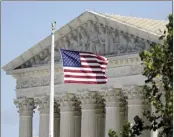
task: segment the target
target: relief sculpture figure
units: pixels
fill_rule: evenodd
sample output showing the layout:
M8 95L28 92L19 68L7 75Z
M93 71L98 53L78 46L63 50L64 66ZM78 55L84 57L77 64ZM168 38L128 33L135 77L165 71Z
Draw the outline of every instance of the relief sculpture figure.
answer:
M145 41L145 49L149 49L150 47L150 43L147 41Z
M125 35L122 31L119 36L120 43L118 49L118 53L122 53L126 52L127 48L127 43L128 43L127 39L128 38L126 33Z
M81 51L88 51L89 49L89 45L88 41L89 43L89 38L87 33L84 27L82 25L79 29L78 42L78 44L79 48L77 48Z
M107 51L105 48L105 47L108 48L108 43L105 43L109 41L106 40L106 36L105 29L100 23L99 25L98 29L99 27L99 32L98 37L100 44L97 46L96 47L97 53L106 53Z
M63 48L63 39L60 39L55 45L55 62L59 62L61 57L60 54L59 49L62 48Z
M72 50L75 50L76 49L78 45L77 37L77 33L78 32L74 31L73 32L69 34L70 47L68 47Z
M89 27L88 25L89 30L89 34L90 42L89 47L90 45L89 50L91 52L95 52L93 53L97 52L96 47L99 46L98 33L96 26L92 21L89 21L89 25L88 23Z
M120 40L119 42L119 37L118 30L116 30L114 31L112 27L112 31L110 28L110 45L108 51L109 49L109 53L117 53L118 51L118 47L120 43L119 44Z
M70 47L70 41L69 41L67 36L66 35L63 39L63 43L64 45L62 46L66 49L69 49Z
M55 46L56 46L55 49L55 60L56 62L60 62L61 56L59 50L61 48L65 48L64 43L64 39L60 38L62 39L59 39L59 40Z
M43 62L45 63L43 64L48 63L51 59L51 47L50 47L46 50L44 51L47 53L47 57L45 58Z
M146 45L145 46L145 42L138 37L135 39L135 49L136 51L140 51L144 50Z
M46 52L47 54L47 49L43 50L39 55L40 59L40 64L45 64L44 60L46 60L44 59L48 57L47 56Z
M128 37L128 50L127 48L128 52L134 52L135 50L135 38L131 35L132 36Z
M57 43L55 45L55 51L59 51L60 48L64 48L64 42L62 38L60 39L59 39Z

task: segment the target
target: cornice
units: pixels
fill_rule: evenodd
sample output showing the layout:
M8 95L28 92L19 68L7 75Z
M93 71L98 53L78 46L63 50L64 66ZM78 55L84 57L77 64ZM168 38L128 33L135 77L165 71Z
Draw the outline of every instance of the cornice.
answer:
M44 65L46 66L41 66L29 68L14 70L10 72L7 73L10 74L17 79L23 78L27 77L25 78L32 77L37 77L46 76L50 75L50 66L48 65ZM131 55L127 55L115 57L108 57L109 61L107 68L107 69L116 68L120 67L129 66L133 68L134 68L134 64L136 67L136 65L140 65L141 64L141 60L138 54L133 54ZM63 74L63 69L61 64L59 63L60 64L55 64L55 73L59 75L59 74Z
M50 76L48 75L40 75L43 73L39 72L38 73L40 74L34 73L35 75L35 77L31 76L31 75L27 77L24 76L19 78L18 80L17 78L16 85L16 89L29 88L35 87L48 86L50 83ZM142 73L143 69L144 68L140 65L136 65L134 66L125 66L121 67L109 68L107 72L106 73L108 77L108 78L112 78L125 76L138 75ZM55 76L55 85L62 84L63 84L63 73L56 73Z

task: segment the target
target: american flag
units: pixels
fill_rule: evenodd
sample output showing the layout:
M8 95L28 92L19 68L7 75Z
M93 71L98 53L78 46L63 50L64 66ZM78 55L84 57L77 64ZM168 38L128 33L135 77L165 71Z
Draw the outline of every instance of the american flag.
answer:
M64 83L72 83L91 84L103 84L107 83L107 78L106 74L105 74L108 61L107 58L98 55L93 53L88 52L74 51L70 50L60 49L61 54L62 58L64 74Z

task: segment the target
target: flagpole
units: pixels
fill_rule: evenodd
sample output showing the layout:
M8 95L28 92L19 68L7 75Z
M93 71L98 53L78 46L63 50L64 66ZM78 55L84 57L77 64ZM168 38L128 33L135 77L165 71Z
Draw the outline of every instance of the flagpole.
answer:
M56 26L56 22L54 22L56 21L52 22L52 31L51 35L52 35L51 52L51 73L50 88L50 108L49 123L49 137L53 137L54 135L54 34Z

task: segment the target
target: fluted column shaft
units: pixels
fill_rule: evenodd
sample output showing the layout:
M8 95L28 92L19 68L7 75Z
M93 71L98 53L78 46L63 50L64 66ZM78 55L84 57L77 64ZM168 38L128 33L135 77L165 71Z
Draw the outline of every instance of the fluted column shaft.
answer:
M60 137L60 111L59 106L56 102L54 108L54 137Z
M97 93L95 92L84 92L80 94L81 108L82 113L81 124L81 137L95 137L97 136L97 132L96 127L97 127L96 116L96 110L98 106L97 101Z
M33 109L35 108L34 104L34 100L30 98L25 98L23 99L15 100L15 102L14 102L17 106L19 109L19 111L18 111L20 114L19 129L19 137L30 137L34 136L31 134L33 134L32 130L33 118L32 120L33 116Z
M94 104L89 107L91 108L88 108L82 107L82 112L81 127L81 136L86 137L95 137L96 135L96 124L95 113L96 105Z
M142 117L143 107L143 105L141 103L142 100L129 100L128 103L128 120L130 123L134 123L134 117L137 115L141 117Z
M123 121L121 116L120 115L120 104L121 98L120 91L121 93L120 89L116 89L112 91L108 91L104 93L103 92L103 97L105 100L105 137L108 137L108 133L110 129L111 129L119 133L121 129L121 125Z
M57 97L59 98L60 106L60 137L74 137L75 135L75 129L74 125L75 125L74 117L74 113L75 107L74 108L75 102L75 96L72 94L64 94Z
M40 113L39 126L39 137L48 137L49 135L49 112L50 108L49 110L50 97L48 96L44 96L36 98L35 97L35 102L39 107L39 109L38 109ZM54 137L59 137L60 135L60 115L59 106L55 101L54 106Z
M127 98L128 106L128 121L133 124L134 124L134 117L137 115L144 120L143 112L145 108L145 106L146 108L148 104L146 103L144 103L143 94L143 88L141 87L137 87L139 86L132 88L131 90L127 91L127 95L128 99ZM140 136L145 137L150 136L150 131L143 131L142 135Z
M151 137L158 137L158 135L161 129L157 129L156 131L151 130ZM154 113L156 111L155 107L151 104L151 113ZM158 119L157 122L159 122Z
M40 109L38 109L40 113L39 126L39 137L48 137L49 135L49 96L45 96L35 99L36 104L38 104L39 108Z
M80 108L76 109L76 110L74 114L74 118L75 126L74 124L75 128L75 137L81 137L81 109ZM78 105L79 105L79 104L78 103Z
M104 109L104 105L103 108L98 108L96 111L96 120L97 130L96 128L97 132L96 135L97 133L96 137L104 137L105 135L104 136L105 132L105 118Z

